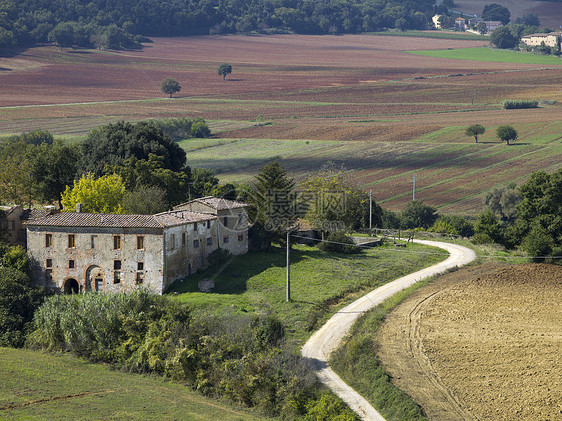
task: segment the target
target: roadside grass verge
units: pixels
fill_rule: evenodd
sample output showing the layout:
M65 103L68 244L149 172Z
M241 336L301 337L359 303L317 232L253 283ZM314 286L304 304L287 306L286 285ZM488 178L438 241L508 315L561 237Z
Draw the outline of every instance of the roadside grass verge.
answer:
M300 345L332 313L355 297L397 278L445 259L447 255L442 250L417 244L411 244L399 250L390 244L372 249L366 249L358 255L344 255L327 253L312 247L296 245L291 254L291 302L286 302L285 249L274 248L269 252L254 252L235 257L223 267L205 270L182 282L177 280L169 290L169 294L179 301L195 306L213 307L217 311L227 311L233 308L240 312L273 313L287 326L288 336ZM212 293L198 292L198 282L204 279L214 279L215 287Z
M261 420L269 418L239 408L230 401L224 402L206 398L182 385L167 381L157 376L144 376L114 371L100 364L91 364L81 359L67 355L54 355L22 349L0 348L0 419L5 420L110 420L206 420L210 419L233 420Z
M562 65L562 60L555 56L547 56L509 50L496 49L487 47L475 47L469 48L442 50L406 51L406 52L419 55L440 58L444 58L475 61L513 63L526 64L549 65Z

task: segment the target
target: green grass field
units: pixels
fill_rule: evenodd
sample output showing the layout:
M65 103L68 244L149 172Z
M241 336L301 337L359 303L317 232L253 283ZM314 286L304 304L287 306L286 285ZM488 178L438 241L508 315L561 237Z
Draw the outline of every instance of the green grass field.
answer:
M316 321L363 292L370 290L403 275L433 264L447 257L442 250L415 244L408 245L406 249L398 249L391 244L372 249L368 249L357 255L328 254L316 248L296 245L292 253L291 278L291 302L286 302L286 291L285 250L276 248L269 252L255 252L233 258L229 264L219 269L213 268L197 274L184 282L177 281L168 292L179 301L192 305L228 309L234 308L243 312L272 312L280 318L288 328L290 337L302 344L309 334L309 327L316 325ZM197 282L206 278L215 280L214 293L198 293Z
M507 50L484 47L469 48L444 50L408 51L408 53L432 57L465 60L490 62L513 63L529 64L548 65L562 65L562 61L559 57L534 54L525 52Z
M264 420L264 416L255 416L249 411L237 408L230 402L226 403L204 397L178 384L168 382L161 378L113 371L103 365L91 364L69 355L56 356L28 350L0 348L0 420L7 420L166 420Z

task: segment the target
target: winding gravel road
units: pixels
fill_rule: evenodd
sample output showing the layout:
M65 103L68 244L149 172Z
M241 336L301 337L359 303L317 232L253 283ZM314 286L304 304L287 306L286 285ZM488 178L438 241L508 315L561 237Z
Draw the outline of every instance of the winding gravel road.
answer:
M337 348L357 318L362 314L398 292L425 278L442 273L448 269L462 266L471 262L476 258L475 252L467 248L457 245L440 242L420 240L413 240L419 243L441 248L449 252L450 256L445 260L432 266L397 279L374 290L342 309L333 316L317 331L313 334L303 347L301 351L303 356L312 360L320 380L339 396L364 420L384 421L383 417L365 399L349 386L329 367L327 362L331 353Z

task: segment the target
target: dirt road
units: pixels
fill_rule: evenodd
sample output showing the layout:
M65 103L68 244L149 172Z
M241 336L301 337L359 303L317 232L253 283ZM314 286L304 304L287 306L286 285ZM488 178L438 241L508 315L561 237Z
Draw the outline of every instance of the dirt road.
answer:
M420 243L441 248L447 251L451 254L445 261L395 280L378 288L347 306L333 316L316 332L310 338L302 348L302 355L314 361L319 379L342 398L362 419L378 421L384 419L369 403L343 381L327 364L330 355L339 345L357 318L363 313L382 302L399 291L427 277L444 272L450 268L462 266L474 260L476 256L472 250L458 245L432 241L415 240Z

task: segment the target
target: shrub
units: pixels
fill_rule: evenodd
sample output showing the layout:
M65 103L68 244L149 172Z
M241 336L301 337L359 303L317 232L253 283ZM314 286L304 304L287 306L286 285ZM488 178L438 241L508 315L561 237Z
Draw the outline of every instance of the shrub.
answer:
M474 228L473 224L468 221L464 218L460 216L456 215L450 216L440 216L435 223L430 229L431 232L437 232L449 234L458 235L465 237L471 237L474 233Z
M539 101L535 100L505 100L501 103L504 109L517 109L536 108L538 107Z
M550 254L554 246L554 242L551 236L542 227L535 225L523 239L521 243L521 247L529 256L538 257L546 256ZM537 258L532 259L537 262L541 262L545 259Z
M362 250L357 246L355 245L353 239L348 236L343 232L338 231L329 234L326 239L328 241L318 243L317 247L322 250L328 252L333 252L347 254L351 254L358 253Z
M211 133L209 128L206 122L202 119L196 119L193 123L191 127L191 134L193 137L200 138L207 138L209 137Z

